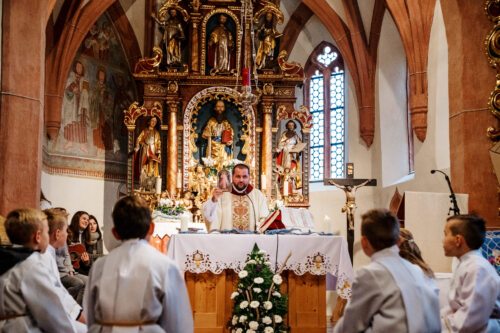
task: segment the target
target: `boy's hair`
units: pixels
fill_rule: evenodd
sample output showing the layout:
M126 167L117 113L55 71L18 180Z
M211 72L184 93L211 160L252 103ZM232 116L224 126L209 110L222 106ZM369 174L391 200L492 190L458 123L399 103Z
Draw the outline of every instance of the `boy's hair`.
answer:
M450 224L449 228L453 235L462 235L470 249L479 249L482 245L484 241L486 232L485 221L482 217L474 214L469 215L462 215L450 216L447 220L448 222L453 221L454 223Z
M118 201L115 205L112 214L113 222L116 232L122 240L137 238L145 238L150 227L152 217L151 216L151 212L149 208L141 198L134 196L126 196Z
M399 223L397 218L388 209L373 209L362 215L361 235L366 237L375 251L378 251L396 245L399 238Z
M24 208L20 209L16 209L12 211L7 215L5 223L5 230L12 244L24 245L29 243L36 232L43 229L42 221L46 219L46 215L39 210L28 208Z
M43 211L46 214L48 223L49 231L50 236L53 233L57 230L62 230L66 224L67 227L67 218L65 214L61 211L55 208L50 208L52 209L47 209Z

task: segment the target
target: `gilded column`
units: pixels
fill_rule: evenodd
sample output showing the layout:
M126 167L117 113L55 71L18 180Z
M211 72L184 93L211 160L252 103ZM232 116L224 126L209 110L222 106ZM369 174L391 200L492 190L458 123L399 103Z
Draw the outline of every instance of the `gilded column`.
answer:
M261 152L261 178L263 174L264 175L266 187L263 193L268 197L270 197L272 188L272 119L273 101L265 98L263 98L262 107L263 116L262 119L262 129ZM262 186L262 177L260 180Z
M168 192L171 196L176 196L176 182L178 169L177 167L178 155L177 148L178 150L177 137L177 114L179 102L177 97L167 97L168 119L167 153L167 173L166 188Z
M191 16L192 27L191 58L191 68L192 72L198 73L200 69L199 64L199 60L200 56L199 51L199 24L201 20L201 13L192 13Z

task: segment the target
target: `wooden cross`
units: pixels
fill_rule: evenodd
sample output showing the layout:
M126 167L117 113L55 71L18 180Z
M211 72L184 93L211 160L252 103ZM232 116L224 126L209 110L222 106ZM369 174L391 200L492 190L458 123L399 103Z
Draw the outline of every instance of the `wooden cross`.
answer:
M377 182L376 179L357 179L353 178L353 166L348 164L348 178L341 178L325 179L323 184L329 186L333 185L345 192L346 198L345 206L342 208L342 212L346 213L347 233L348 249L352 264L353 260L354 231L354 212L356 207L355 200L355 193L358 188L365 186L376 186Z

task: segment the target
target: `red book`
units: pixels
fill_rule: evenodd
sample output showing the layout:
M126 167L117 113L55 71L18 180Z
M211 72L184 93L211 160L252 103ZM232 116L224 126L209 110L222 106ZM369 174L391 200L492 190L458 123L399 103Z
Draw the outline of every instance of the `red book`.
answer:
M267 230L286 229L286 228L281 219L281 212L280 210L276 210L269 215L261 226L260 225L259 231L262 233L266 231Z
M233 140L232 133L232 131L228 129L223 131L222 130L221 141L224 145L225 144Z

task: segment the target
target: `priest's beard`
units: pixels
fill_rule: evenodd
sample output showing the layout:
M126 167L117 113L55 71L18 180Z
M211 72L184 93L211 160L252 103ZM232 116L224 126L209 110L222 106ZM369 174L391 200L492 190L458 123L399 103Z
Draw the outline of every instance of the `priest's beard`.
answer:
M240 184L242 185L235 183L233 183L234 188L238 191L236 192L243 192L247 189L248 185L249 184Z

